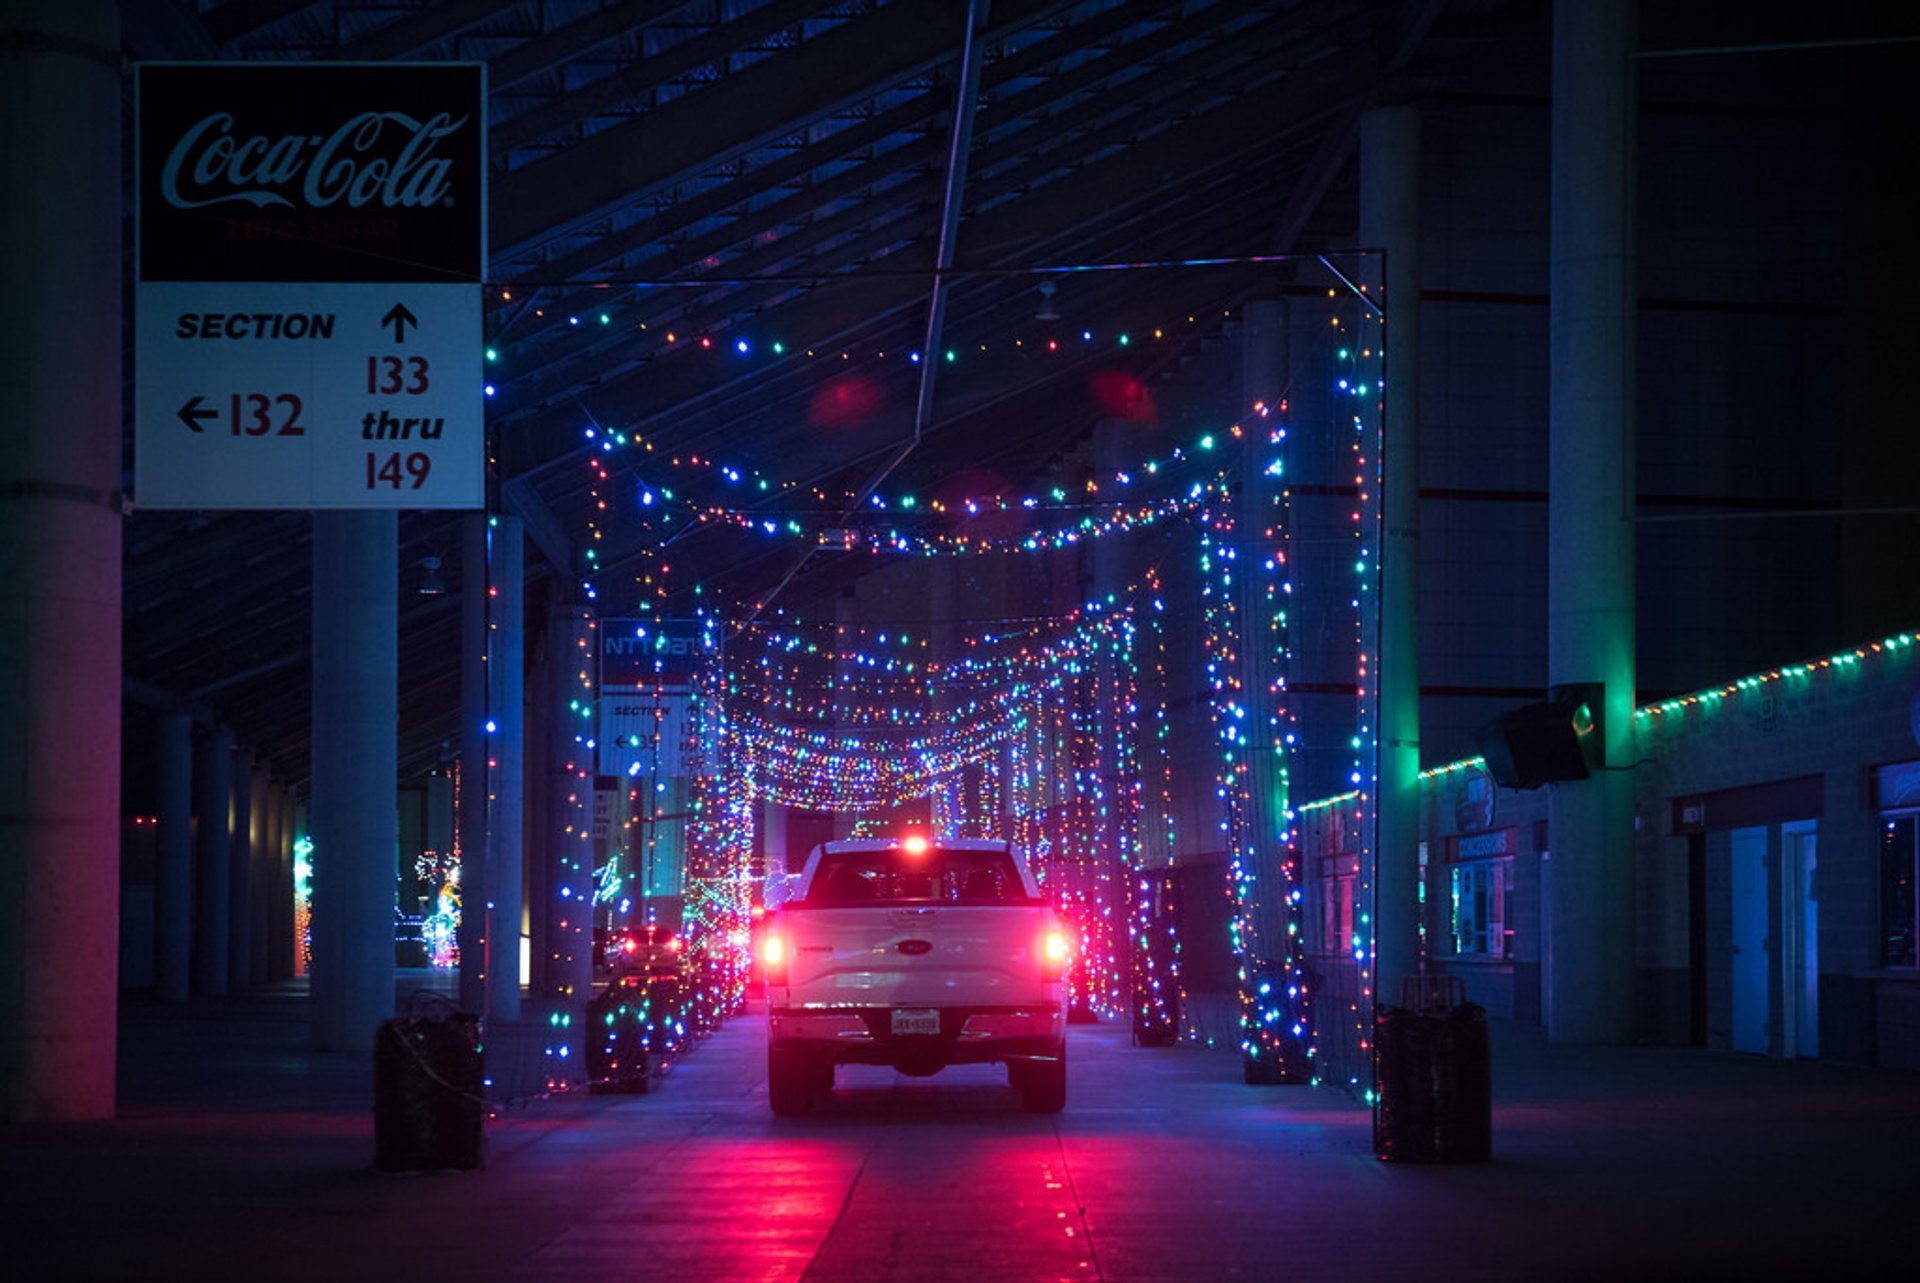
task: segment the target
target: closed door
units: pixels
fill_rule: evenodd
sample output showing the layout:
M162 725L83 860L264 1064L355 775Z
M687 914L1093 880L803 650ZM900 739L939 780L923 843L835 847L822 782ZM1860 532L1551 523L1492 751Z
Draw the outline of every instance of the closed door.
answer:
M1818 903L1816 895L1817 836L1814 822L1797 822L1782 826L1782 860L1781 933L1782 1055L1816 1059L1819 1053L1818 1026Z
M1732 1044L1735 1051L1769 1054L1769 978L1768 887L1766 874L1767 828L1759 827L1731 831L1732 961Z

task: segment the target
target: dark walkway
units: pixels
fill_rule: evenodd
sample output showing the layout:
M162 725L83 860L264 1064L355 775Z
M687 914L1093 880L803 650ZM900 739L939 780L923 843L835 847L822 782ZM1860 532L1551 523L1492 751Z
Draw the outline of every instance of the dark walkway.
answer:
M1386 1165L1372 1157L1369 1115L1336 1091L1241 1085L1236 1057L1188 1048L1141 1050L1114 1026L1073 1028L1069 1109L1057 1117L1026 1115L999 1072L980 1066L921 1080L854 1068L815 1118L775 1121L766 1109L761 1025L740 1017L690 1054L652 1094L535 1099L492 1122L484 1171L417 1175L373 1174L370 1059L305 1052L303 996L288 990L167 1007L131 999L121 1015L123 1118L109 1124L0 1128L0 1273L10 1280L553 1279L1081 1280L1845 1278L1911 1259L1920 1174L1920 1077L1674 1050L1548 1047L1536 1033L1494 1025L1494 1161L1446 1168Z

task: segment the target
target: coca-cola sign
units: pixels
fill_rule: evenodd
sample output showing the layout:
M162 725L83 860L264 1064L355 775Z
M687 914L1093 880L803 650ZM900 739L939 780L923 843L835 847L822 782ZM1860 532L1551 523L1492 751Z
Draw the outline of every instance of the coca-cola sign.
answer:
M138 68L139 259L141 280L308 281L478 281L484 274L485 69L477 64L429 64L145 64Z

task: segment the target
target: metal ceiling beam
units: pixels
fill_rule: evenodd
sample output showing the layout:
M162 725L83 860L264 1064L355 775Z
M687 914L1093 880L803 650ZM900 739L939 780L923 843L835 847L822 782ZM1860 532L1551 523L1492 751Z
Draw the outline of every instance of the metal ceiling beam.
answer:
M223 55L220 46L187 0L135 0L120 4L121 40L136 61L170 61L219 60Z
M728 275L749 276L764 272L817 270L822 278L832 277L849 259L859 261L898 243L923 236L933 221L932 206L941 182L931 176L889 191L890 205L857 206L803 225L796 231L729 261ZM744 287L715 285L702 292L696 276L683 287L652 292L658 300L623 316L620 333L569 351L562 360L548 360L548 369L522 382L515 390L532 402L548 402L583 387L583 379L598 382L640 363L627 352L639 327L656 329L670 325L706 294L727 295L723 311L731 318L757 306L754 295L791 291L793 284ZM700 262L702 242L694 242L663 258L663 263L676 266ZM796 257L834 241L832 263ZM924 203L924 209L904 214L899 210ZM737 238L729 232L729 245Z
M489 91L496 94L572 59L577 58L689 6L691 0L621 0L507 50L489 61Z
M1193 51L1167 67L1167 80L1186 87L1169 98L1143 95L1134 82L1120 84L1053 116L1040 118L982 148L982 168L1002 165L993 181L980 184L976 205L1026 188L1060 168L1056 153L1038 153L1011 171L1004 166L1024 148L1084 124L1100 126L1069 150L1100 150L1140 134L1140 114L1184 114L1221 95L1246 91L1251 80L1278 74L1258 44L1241 50L1236 75L1219 65L1212 49ZM796 262L796 255L851 225L874 221L876 214L863 209L824 219L727 262L722 270L732 278L764 272L820 270L824 276L871 256L877 248L870 237L841 248L827 264ZM626 315L618 334L591 338L555 363L555 372L523 381L519 389L528 403L543 403L580 385L568 370L588 371L596 384L636 363L626 353L635 327L670 324L670 310ZM650 272L666 278L753 237L753 227L765 228L789 219L799 221L811 202L805 190L738 223L683 244L647 263ZM890 150L882 160L829 181L820 191L821 199L854 189L864 175L872 182L894 170L914 168L930 147L909 146ZM872 210L932 197L933 179L893 187L873 202ZM881 246L922 235L915 224L928 220L925 212L908 213L909 226L894 223L879 239ZM1159 54L1163 44L1191 41L1189 33L1175 40L1152 37L1136 43L1139 57ZM589 309L592 290L554 303L558 312ZM1240 10L1223 5L1222 14L1235 15Z
M1168 190L1178 190L1191 174L1241 156L1257 155L1263 144L1312 125L1340 109L1350 95L1366 95L1370 82L1356 76L1361 58L1351 57L1313 64L1307 71L1282 77L1141 140L1125 152L1069 172L1014 201L1003 202L977 216L970 225L972 245L985 247L993 262L1017 257L1031 261L1032 246L1055 239L1061 229L1074 225L1076 211L1097 210L1109 215L1121 210L1148 207Z
M926 73L954 54L951 36L932 27L920 7L898 3L861 16L792 50L760 61L713 87L679 97L638 119L610 128L495 180L494 258L509 261L542 239L581 224L638 196L704 171L868 99L889 86ZM1054 7L1053 0L1002 0L1011 13L995 27L997 36L1022 26ZM849 84L849 68L860 74L849 89L825 99L821 86Z
M304 511L226 511L201 524L179 524L168 521L173 514L163 510L136 510L127 527L127 583L145 595L168 581L204 571L209 577L232 565L234 545L273 546L286 553L304 550L310 524ZM164 530L156 539L148 533L158 527Z
M970 0L963 40L961 70L956 85L933 278L927 310L915 410L910 438L864 485L849 507L858 506L918 447L930 421L939 361L934 358L942 343L945 309L951 283L945 277L953 266L964 189L978 102L983 46L991 0ZM803 548L780 581L758 599L748 619L755 618L790 583L810 558L814 548Z
M525 474L509 478L501 485L501 502L506 511L522 520L527 534L557 574L571 579L576 573L574 549L561 524L542 499Z
M763 193L795 181L933 115L933 106L922 96L857 123L748 172L739 179L690 196L658 214L591 241L580 249L560 254L535 269L543 282L587 281L593 271L651 244L670 241L682 229L748 203ZM804 209L810 191L820 201L876 180L857 167L740 217L745 226L787 219L794 208ZM910 143L887 152L883 161L891 167L931 159L939 153L937 141L924 144ZM644 265L649 276L660 275L660 266L651 261Z
M389 23L325 52L323 56L329 60L378 62L400 60L440 41L457 36L509 9L521 8L527 0L442 0L425 7L410 16Z
M1112 212L1150 206L1187 183L1193 173L1234 158L1275 137L1276 118L1301 128L1338 106L1338 91L1365 96L1367 83L1354 77L1365 56L1350 55L1231 101L1057 181L1040 185L1017 201L1001 202L967 223L968 243L979 267L1004 264L1017 252L1031 266L1034 240L1013 230L1020 222L1066 222L1088 209ZM636 415L617 413L605 404L610 391L636 379L631 373L610 377L609 357L621 342L610 337L567 361L583 363L597 382L595 398L611 421L630 422ZM1232 77L1198 78L1206 62L1205 51L1182 62L1196 73L1183 92L1152 104L1159 111L1186 112L1233 84ZM821 223L801 234L755 251L727 265L728 274L743 276L770 269L808 237L818 239L833 228ZM976 199L1028 187L1056 169L1059 161L1040 155L1018 169L1001 171ZM1139 133L1139 121L1125 116L1083 139L1094 150ZM890 241L932 226L930 212L910 216L910 225L890 224L881 239ZM1067 115L1070 121L1100 120L1112 114L1112 104L1095 98ZM529 383L529 400L541 403L565 392L565 375L558 381L539 380ZM1028 134L1046 129L1044 122L982 150L989 156L1014 153ZM1239 65L1245 74L1264 75L1270 64L1256 52ZM864 258L873 251L870 243L856 243L854 254L839 256ZM895 291L896 298L908 297L921 286L908 282ZM633 383L642 395L658 392L657 382ZM551 412L534 412L532 419L543 422ZM661 319L655 315L642 318L656 327ZM915 196L928 185L914 185ZM823 266L823 276L838 266Z
M934 95L924 94L834 131L749 170L740 177L678 200L667 210L548 260L537 269L543 281L565 281L588 274L658 240L669 239L674 231L746 204L762 193L794 181L854 151L932 119L938 110ZM1040 68L1080 51L1090 41L1106 38L1129 26L1152 20L1164 6L1130 3L1038 40L984 68L982 79L986 89L1034 74ZM879 162L897 168L921 159L916 143L890 149ZM1037 91L1030 91L995 104L995 111L1017 112ZM770 207L753 210L743 221L772 222L776 215ZM929 141L925 157L937 156L937 144ZM658 274L650 262L648 274ZM912 157L901 155L911 147Z
M203 13L202 20L210 36L222 47L240 42L305 11L330 6L329 0L235 0Z
M551 135L568 132L584 120L598 115L630 114L635 101L646 99L654 90L680 76L733 54L817 13L824 0L778 0L701 34L633 62L628 67L571 89L549 103L528 109L495 125L489 140L496 163L503 164L509 154Z
M548 401L578 386L578 376L568 385L568 371L586 371L603 387L609 378L638 363L621 352L633 343L631 331L641 320L655 329L669 322L665 312L655 311L644 317L633 315L620 336L591 340L581 349L568 353L553 375L531 377L520 388L530 403ZM748 277L762 271L804 271L790 259L813 242L820 242L851 221L865 221L873 216L863 209L825 220L729 262L724 270L731 277ZM1271 109L1242 114L1242 130L1224 128L1210 112L1203 146L1178 146L1177 155L1191 171L1214 161L1224 146L1235 146L1244 135L1244 147L1273 137ZM1004 169L982 188L977 201L1025 187L1058 168L1058 158L1037 155L1015 169ZM1230 77L1195 76L1183 91L1153 105L1170 113L1185 113L1220 93L1220 85L1234 85ZM742 232L723 230L659 259L662 276L734 243ZM1082 139L1091 151L1141 133L1138 119L1123 116ZM1031 134L1045 133L1048 123L1044 120L981 151L984 156L1015 156ZM1156 172L1153 181L1134 186L1132 176L1125 173L1109 186L1130 186L1127 195L1136 203L1160 200L1158 183L1168 181ZM995 210L970 222L970 244L992 246L997 235ZM918 237L918 225L930 222L925 213L911 213L905 226L893 222L878 239L882 242L898 242L908 231ZM1107 98L1094 98L1068 114L1071 119L1107 119L1115 114ZM1026 212L1038 204L1077 210L1072 201L1060 202L1045 185L1015 204ZM921 181L887 191L887 200L918 200L924 191L931 195L931 181ZM1209 58L1205 49L1180 63L1201 74ZM1319 71L1314 88L1346 76ZM1257 45L1245 67L1266 67ZM1093 165L1105 169L1118 158L1124 166L1134 161L1111 156ZM1151 155L1157 150L1150 140L1134 149ZM873 245L855 242L861 255L871 254ZM1111 198L1103 204L1108 211L1126 205ZM1128 86L1116 86L1116 95Z

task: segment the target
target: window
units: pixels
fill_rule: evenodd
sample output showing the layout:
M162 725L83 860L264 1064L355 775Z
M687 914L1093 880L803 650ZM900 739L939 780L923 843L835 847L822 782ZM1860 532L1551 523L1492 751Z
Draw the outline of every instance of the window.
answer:
M1003 850L933 848L917 853L898 846L889 848L828 851L823 854L804 903L811 906L847 905L874 901L978 903L1025 902L1026 894L1011 856Z
M1880 964L1890 968L1911 968L1916 966L1916 943L1917 897L1920 891L1920 812L1906 811L1883 815L1881 842L1881 937Z
M1329 955L1349 952L1353 947L1355 887L1358 870L1357 857L1339 856L1321 860L1322 950Z
M1454 953L1461 956L1506 957L1508 953L1507 896L1511 881L1511 858L1465 861L1451 866L1451 927Z

